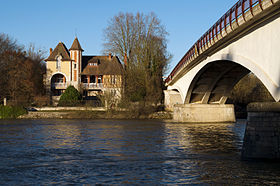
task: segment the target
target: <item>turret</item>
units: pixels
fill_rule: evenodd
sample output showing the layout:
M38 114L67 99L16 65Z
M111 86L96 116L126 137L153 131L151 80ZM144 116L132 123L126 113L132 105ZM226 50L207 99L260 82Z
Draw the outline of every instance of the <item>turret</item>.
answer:
M74 61L72 65L72 81L74 81L80 83L80 74L82 70L82 55L83 49L82 49L77 37L76 37L70 49L69 48L70 54L70 56L73 61Z

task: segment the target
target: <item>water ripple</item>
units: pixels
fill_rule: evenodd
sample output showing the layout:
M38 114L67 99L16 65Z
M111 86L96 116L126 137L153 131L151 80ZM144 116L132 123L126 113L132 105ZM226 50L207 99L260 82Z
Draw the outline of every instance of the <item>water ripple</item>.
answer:
M70 120L11 120L1 121L0 136L0 185L67 185L71 184L132 185L162 185L186 184L221 185L247 185L254 184L275 185L280 183L280 167L278 163L248 162L240 162L240 153L245 127L245 122L234 124L178 124L155 121L110 121Z

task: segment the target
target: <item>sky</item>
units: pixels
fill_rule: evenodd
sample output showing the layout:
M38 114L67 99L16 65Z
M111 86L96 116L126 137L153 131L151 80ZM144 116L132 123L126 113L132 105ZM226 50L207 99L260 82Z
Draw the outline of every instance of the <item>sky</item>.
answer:
M237 0L0 0L0 33L4 33L17 40L19 44L27 46L31 43L35 45L37 49L46 50L46 57L48 57L49 48L54 48L61 40L69 49L76 35L77 36L84 51L83 55L102 55L104 39L103 31L108 25L109 20L121 12L126 13L135 13L139 12L145 14L152 12L156 14L169 34L167 38L168 42L168 51L173 57L166 75L171 71L184 55L187 51L213 24L237 2Z

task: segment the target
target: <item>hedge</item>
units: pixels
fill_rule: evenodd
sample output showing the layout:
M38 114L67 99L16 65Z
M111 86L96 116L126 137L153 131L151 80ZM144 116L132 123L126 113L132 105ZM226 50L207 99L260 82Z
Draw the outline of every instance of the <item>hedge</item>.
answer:
M26 114L27 114L27 110L20 106L6 106L0 105L0 119L12 119L16 118L21 115Z

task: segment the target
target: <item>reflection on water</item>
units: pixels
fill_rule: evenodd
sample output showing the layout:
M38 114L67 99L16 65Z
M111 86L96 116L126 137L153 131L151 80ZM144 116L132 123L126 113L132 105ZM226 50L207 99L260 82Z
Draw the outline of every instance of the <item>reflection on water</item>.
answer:
M246 162L240 161L240 154L245 127L245 121L235 124L179 124L155 121L110 121L70 120L20 120L0 121L0 184L13 185L27 185L31 184L36 185L57 184L61 185L74 184L119 184L123 185L136 184L147 184L151 185L164 184L231 184L237 185L244 184L265 184L270 185L280 183L280 168L278 163Z

